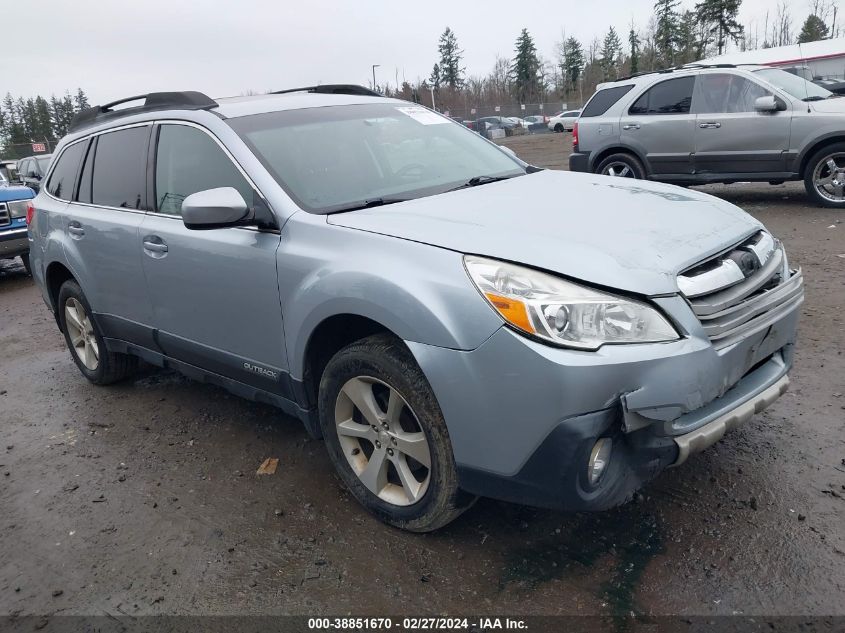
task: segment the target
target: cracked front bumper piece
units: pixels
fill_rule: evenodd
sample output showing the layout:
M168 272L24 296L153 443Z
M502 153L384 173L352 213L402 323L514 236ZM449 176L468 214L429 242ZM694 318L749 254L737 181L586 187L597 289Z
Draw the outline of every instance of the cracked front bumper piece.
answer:
M670 466L681 464L691 454L709 447L731 429L769 405L786 390L792 359L800 302L793 303L778 319L728 346L714 346L683 298L677 296L652 299L674 320L683 338L662 344L608 345L591 352L554 347L523 337L504 326L477 349L469 351L452 350L411 342L407 343L434 390L449 431L461 486L470 493L531 505L576 510L601 510L625 502L645 483ZM598 440L611 439L612 447L606 470L595 486L588 476L588 463Z

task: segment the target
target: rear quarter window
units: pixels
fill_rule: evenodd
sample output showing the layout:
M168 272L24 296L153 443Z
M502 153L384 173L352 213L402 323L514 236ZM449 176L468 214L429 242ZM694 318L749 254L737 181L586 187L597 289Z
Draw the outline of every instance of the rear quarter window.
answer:
M87 143L84 141L71 145L64 150L59 158L50 176L47 186L47 191L53 196L59 199L68 201L72 199L74 185L76 176L83 153Z
M580 116L582 118L586 118L600 116L606 113L608 109L616 103L633 88L633 84L629 85L617 86L597 91L584 108Z

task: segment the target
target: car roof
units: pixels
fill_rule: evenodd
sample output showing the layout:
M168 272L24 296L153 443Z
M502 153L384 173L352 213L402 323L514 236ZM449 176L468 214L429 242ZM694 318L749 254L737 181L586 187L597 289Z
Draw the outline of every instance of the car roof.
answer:
M234 118L269 112L331 106L340 106L379 103L409 104L408 102L393 98L340 94L324 94L304 92L291 92L291 93L233 97L217 99L218 107L211 110L217 112L226 118Z

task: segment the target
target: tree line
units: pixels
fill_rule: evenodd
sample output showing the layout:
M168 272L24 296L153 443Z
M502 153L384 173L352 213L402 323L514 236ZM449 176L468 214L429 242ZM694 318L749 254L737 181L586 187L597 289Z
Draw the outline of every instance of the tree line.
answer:
M523 28L515 40L512 58L497 57L490 72L483 76L468 76L462 63L463 54L454 31L447 27L438 40L436 62L429 77L412 84L406 81L397 86L379 85L377 89L387 94L430 104L428 95L433 92L438 109L468 109L472 105L509 104L532 104L573 101L581 103L591 95L598 83L641 72L659 70L689 63L726 52L731 44L741 51L815 41L837 36L840 32L836 25L836 8L832 0L809 0L810 12L797 34L794 29L788 5L782 0L766 13L761 32L759 24L752 28L743 26L738 18L742 0L702 0L684 8L680 0L655 0L653 15L643 29L632 22L627 33L620 34L612 25L604 35L586 43L563 33L552 59L543 58L538 52L533 37Z
M8 92L0 103L0 158L7 159L21 158L32 154L31 143L44 143L52 148L61 137L65 135L73 118L78 111L89 106L88 98L80 87L73 96L67 91L63 97L52 96L48 99L40 95L33 98L14 97Z

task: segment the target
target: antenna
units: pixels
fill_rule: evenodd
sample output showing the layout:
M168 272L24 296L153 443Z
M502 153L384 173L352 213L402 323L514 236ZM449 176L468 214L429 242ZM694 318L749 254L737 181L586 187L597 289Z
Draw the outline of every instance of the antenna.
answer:
M807 104L807 112L810 113L812 112L809 102L809 89L807 83L808 80L804 74L804 72L806 65L806 61L804 57L800 41L798 44L799 52L799 56L801 60L801 77L804 81L805 87L805 93L806 97L805 101Z

